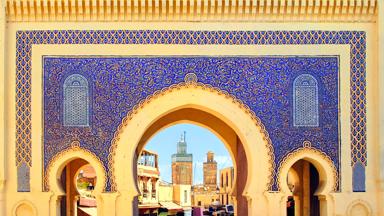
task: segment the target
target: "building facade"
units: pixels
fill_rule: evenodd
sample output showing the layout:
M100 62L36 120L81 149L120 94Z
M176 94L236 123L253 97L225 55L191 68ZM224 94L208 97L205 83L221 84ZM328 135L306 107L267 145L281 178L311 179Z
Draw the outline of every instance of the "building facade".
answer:
M98 215L134 215L137 207L134 203L140 193L136 167L138 157L147 140L166 126L182 122L189 122L206 127L222 139L234 161L236 215L287 215L287 200L301 198L295 192L308 194L295 202L295 209L302 209L300 214L341 215L384 215L384 90L384 15L383 0L249 0L216 1L204 0L104 1L0 0L0 215L62 215L63 200L73 203L73 181L59 182L64 169L79 166L78 159L84 160L95 168L97 180L93 194L96 198ZM184 180L190 184L192 175ZM287 183L288 174L292 181Z
M220 180L219 189L219 193L220 203L224 205L232 204L232 205L236 202L234 202L232 193L234 188L233 186L234 184L234 168L232 167L226 167L228 168L221 169L220 172L219 176Z
M159 185L160 173L158 165L158 154L144 149L141 153L137 161L137 174L138 184L140 192L140 196L138 198L138 205L140 213L143 214L146 212L151 212L155 211L160 207L159 202Z
M182 207L187 210L191 209L192 204L191 197L191 185L183 185L179 184L177 185L173 185L173 202L174 202Z
M191 196L192 202L192 206L198 206L207 208L211 205L217 205L219 200L219 194L217 189L216 188L206 187L203 185L194 185L192 188L192 198Z

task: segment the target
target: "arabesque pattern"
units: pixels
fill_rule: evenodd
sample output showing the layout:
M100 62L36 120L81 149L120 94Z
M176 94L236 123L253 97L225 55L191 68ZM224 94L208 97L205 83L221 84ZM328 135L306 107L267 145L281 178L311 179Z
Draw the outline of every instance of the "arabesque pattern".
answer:
M17 31L17 79L16 110L17 108L16 161L17 165L24 161L30 166L32 165L31 154L31 69L32 44L182 44L197 45L220 44L226 45L247 44L251 45L304 44L346 44L350 45L351 54L350 58L351 64L351 121L352 165L359 161L366 165L366 92L365 87L366 65L365 54L366 44L365 40L366 36L365 32L359 31L188 31L166 30L123 30L119 31L109 30L43 30L39 31Z

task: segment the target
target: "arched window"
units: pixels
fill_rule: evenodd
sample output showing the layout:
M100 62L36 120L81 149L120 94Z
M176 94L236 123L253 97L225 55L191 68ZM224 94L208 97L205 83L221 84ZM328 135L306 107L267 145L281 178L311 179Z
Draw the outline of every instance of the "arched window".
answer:
M316 79L311 75L307 74L303 74L299 76L294 80L293 89L293 118L294 126L299 127L315 127L319 126L318 103L318 84Z
M64 82L63 88L64 92L64 118L63 122L64 126L89 126L89 105L88 86L88 82L86 78L81 75L77 74L69 75Z

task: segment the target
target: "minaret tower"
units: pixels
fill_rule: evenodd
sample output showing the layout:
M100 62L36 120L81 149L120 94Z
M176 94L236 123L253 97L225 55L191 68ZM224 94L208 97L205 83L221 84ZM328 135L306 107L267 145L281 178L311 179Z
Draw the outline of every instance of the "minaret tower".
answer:
M193 174L192 163L193 159L192 154L188 154L187 151L186 132L184 131L181 135L180 141L177 144L177 153L172 155L172 183L175 184L192 185L192 178Z
M207 161L203 163L204 179L204 186L212 189L216 189L217 185L217 163L214 159L214 154L212 151L208 151L210 152L207 152Z

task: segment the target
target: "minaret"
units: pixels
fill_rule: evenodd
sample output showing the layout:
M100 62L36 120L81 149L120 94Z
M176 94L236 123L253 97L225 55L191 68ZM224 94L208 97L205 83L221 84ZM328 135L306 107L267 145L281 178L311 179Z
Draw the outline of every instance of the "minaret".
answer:
M187 144L185 140L186 139L185 135L186 137L186 133L185 130L183 134L181 134L181 137L179 143L178 141L177 148L177 154L186 154L187 146Z
M188 154L187 151L186 132L184 131L181 135L180 140L177 144L177 153L172 155L172 182L173 184L177 184L192 185L193 168L192 167L192 154Z
M216 189L217 185L217 163L214 159L214 154L212 151L208 151L210 152L207 152L207 161L203 163L204 181L204 186L212 189Z

